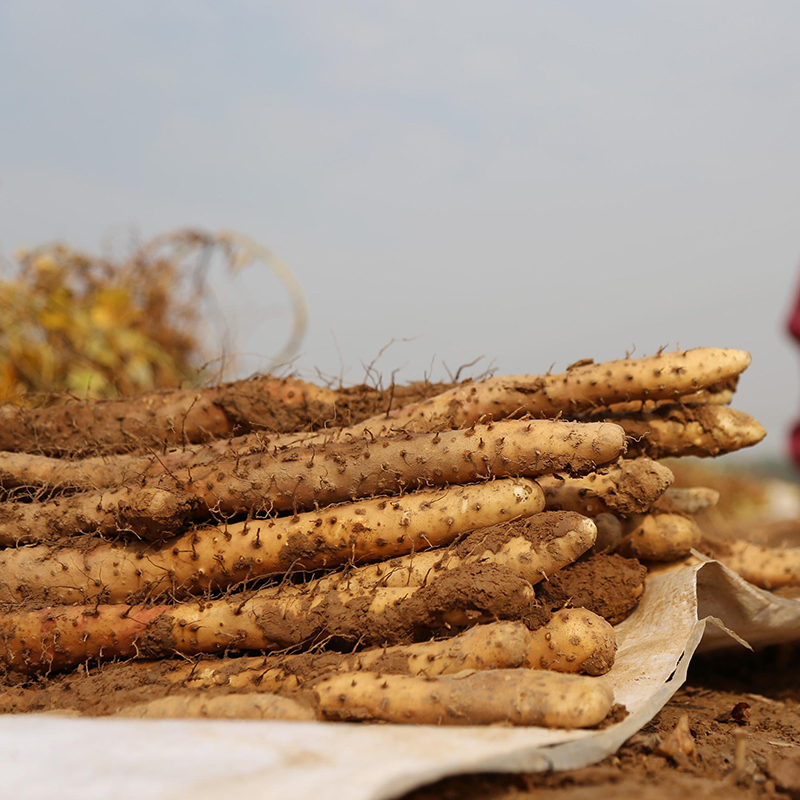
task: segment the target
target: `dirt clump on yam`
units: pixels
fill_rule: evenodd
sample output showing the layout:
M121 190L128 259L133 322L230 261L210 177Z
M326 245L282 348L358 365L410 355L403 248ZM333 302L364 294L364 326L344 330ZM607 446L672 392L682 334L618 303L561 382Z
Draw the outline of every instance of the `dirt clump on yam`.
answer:
M623 621L638 604L643 591L646 568L636 559L625 558L616 554L599 554L580 560L566 567L536 586L536 595L547 608L556 609L567 605L586 608L614 624Z

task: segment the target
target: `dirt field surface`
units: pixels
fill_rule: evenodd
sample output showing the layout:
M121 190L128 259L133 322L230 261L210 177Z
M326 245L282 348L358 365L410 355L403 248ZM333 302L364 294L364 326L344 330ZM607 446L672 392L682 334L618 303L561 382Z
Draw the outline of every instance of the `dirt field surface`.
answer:
M640 800L664 800L681 796L737 800L741 798L800 798L800 646L773 647L756 654L735 651L694 659L687 683L654 720L622 746L617 754L592 767L560 773L462 776L447 779L404 796L404 800L602 800L636 797Z

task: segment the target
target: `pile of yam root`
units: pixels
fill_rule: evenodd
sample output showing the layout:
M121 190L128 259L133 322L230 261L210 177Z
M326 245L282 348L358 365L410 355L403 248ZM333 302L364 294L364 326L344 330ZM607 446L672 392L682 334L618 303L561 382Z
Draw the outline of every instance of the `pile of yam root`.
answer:
M714 493L701 487L671 490L672 473L659 459L683 456L715 456L756 444L765 432L754 419L727 406L750 356L740 350L703 348L604 363L578 362L561 374L496 377L447 385L421 383L387 389L322 387L291 378L261 377L199 390L168 391L131 398L0 410L0 713L40 712L141 717L219 717L377 721L430 724L494 724L591 727L615 712L613 695L603 676L614 665L615 625L630 615L643 595L648 564L682 559L701 543L693 515L715 501Z

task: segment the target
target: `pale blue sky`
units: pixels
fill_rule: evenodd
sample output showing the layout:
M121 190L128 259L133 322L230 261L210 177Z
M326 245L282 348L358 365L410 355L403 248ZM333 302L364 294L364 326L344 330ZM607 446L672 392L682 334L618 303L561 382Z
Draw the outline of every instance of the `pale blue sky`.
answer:
M311 323L298 366L339 374L339 344L349 382L363 378L360 361L370 361L390 339L404 337L377 364L387 374L401 365L400 379L419 378L435 358L435 375L483 353L503 372L538 372L585 357L614 358L634 346L642 354L663 345L744 347L755 355L736 404L768 425L768 449L777 450L800 401L799 361L781 331L800 263L800 4L741 2L404 2L57 2L0 0L0 252L57 238L91 249L134 228L146 236L185 224L242 230L270 246L291 266L307 293ZM219 289L241 351L268 356L279 350L287 329L287 304L275 279L258 271ZM244 369L268 363L251 357Z

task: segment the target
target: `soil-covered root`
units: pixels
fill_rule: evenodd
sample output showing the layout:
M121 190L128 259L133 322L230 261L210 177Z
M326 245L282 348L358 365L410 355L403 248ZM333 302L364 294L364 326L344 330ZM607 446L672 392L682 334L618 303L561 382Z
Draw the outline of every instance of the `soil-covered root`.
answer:
M524 479L507 479L419 492L397 497L383 497L326 508L321 511L195 530L161 545L109 542L88 549L84 544L55 548L44 546L0 550L0 602L34 601L52 603L133 602L165 596L180 597L221 589L260 577L374 561L410 553L449 544L460 534L540 512L544 505L544 494L535 482Z
M177 694L122 708L117 712L117 716L141 718L202 718L225 719L256 719L306 721L316 720L317 716L312 708L291 698L270 694L256 693L220 695L208 698L191 694Z
M629 616L638 604L645 589L646 568L636 559L626 558L617 554L601 554L588 557L566 567L536 586L536 594L545 607L554 610L565 607L584 608L597 614L612 624L617 624Z
M20 544L39 543L48 544L63 538L86 534L114 537L125 536L143 539L165 538L179 531L195 513L200 503L195 496L187 492L161 489L156 487L142 489L130 487L92 495L90 502L84 495L72 495L43 502L22 503L18 502L0 503L0 546L13 547Z
M699 549L722 563L751 583L764 589L771 590L800 586L800 547L771 547L735 539L720 539L705 537L702 541Z
M540 421L508 421L434 434L398 434L391 437L290 448L235 458L222 458L209 465L144 479L136 486L110 493L84 493L65 498L75 518L91 515L99 504L122 531L135 526L139 535L156 538L159 533L143 523L139 512L144 497L157 490L195 498L195 519L243 514L254 516L284 511L298 512L365 497L392 495L418 488L470 483L494 477L534 476L553 471L587 472L618 457L626 448L622 428L604 423L587 424L546 420ZM30 503L31 525L46 504ZM160 518L168 533L181 523Z
M115 713L121 707L141 704L185 690L209 699L216 692L292 692L331 672L367 670L387 673L432 676L458 673L466 669L479 670L521 667L527 656L533 632L522 622L505 621L477 625L448 638L344 653L330 651L231 657L207 656L201 659L127 661L100 665L96 668L31 680L22 685L0 688L0 713L23 713L59 709L73 709L78 713L97 716Z
M699 544L702 537L700 529L690 516L669 512L663 513L654 512L646 514L630 516L623 524L624 534L619 550L621 554L643 560L664 562L678 560L686 556Z
M572 511L592 517L602 513L614 513L624 515L646 511L662 496L674 479L672 472L665 466L645 457L634 459L620 459L617 463L600 468L594 472L583 476L572 476L561 473L541 476L537 481L544 491L547 509Z
M542 669L565 673L580 673L597 676L607 673L614 664L617 648L616 636L611 624L598 615L584 608L564 608L554 613L550 621L541 627L531 632L529 649L523 666L534 669Z
M754 418L741 411L723 406L707 405L692 407L669 405L656 410L635 415L603 415L587 417L587 419L602 419L622 426L629 438L628 456L646 455L653 459L686 456L714 457L755 445L766 436L766 431Z
M358 672L335 675L321 680L313 688L319 711L324 718L350 720L378 720L395 723L439 725L474 725L501 724L571 728L586 728L600 723L610 712L613 702L613 692L601 681L588 677L520 669L462 673L458 675L431 678Z
M238 458L247 455L300 445L314 434L302 432L274 433L257 432L236 437L204 443L187 444L157 452L114 454L73 459L18 452L0 452L0 484L12 498L31 497L35 499L44 492L54 495L70 494L79 491L95 491L139 484L142 479L206 466L224 457ZM314 440L325 441L325 436Z
M288 591L312 592L384 586L396 587L424 585L434 580L446 570L489 564L494 564L513 570L532 586L573 562L591 547L595 540L596 529L592 520L572 512L545 512L524 518L479 529L446 548L417 552L398 558L332 574L305 584L288 587ZM274 591L287 591L287 587L283 586Z
M653 510L667 512L695 515L707 510L716 506L719 500L720 493L714 489L703 487L692 487L684 488L674 487L667 490L653 506Z
M336 416L337 395L336 391L291 378L258 377L250 380L201 389L160 391L138 396L85 402L68 402L31 409L4 407L0 413L0 450L29 452L56 456L124 452L143 448L157 450L165 445L208 441L248 432L256 419L260 429L289 432L324 424Z
M459 630L478 623L504 619L524 619L533 627L549 619L549 613L536 601L533 588L513 571L491 564L446 571L425 587L377 588L359 592L338 591L298 596L261 593L174 605L148 606L106 605L49 607L37 610L16 610L0 615L0 663L13 670L35 673L68 668L87 661L117 658L157 658L180 653L186 655L254 650L265 651L330 642L346 645L374 646L409 643L430 638L443 630Z
M375 671L390 674L433 676L458 673L464 670L482 670L521 667L527 658L533 632L522 622L504 621L477 625L447 639L363 650L352 653L323 652L255 657L224 658L177 666L175 680L194 690L202 690L220 686L237 690L277 692L293 691L322 676L334 672Z
M371 430L374 435L393 429L425 431L470 425L486 417L498 419L527 414L533 417L553 417L573 414L614 403L640 399L675 399L720 383L740 374L750 364L750 355L744 351L712 348L699 348L692 350L668 353L637 359L625 359L597 364L590 360L578 362L561 374L493 377L476 383L465 383L434 397L361 422L361 428Z

